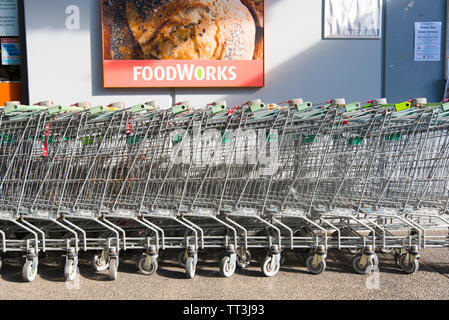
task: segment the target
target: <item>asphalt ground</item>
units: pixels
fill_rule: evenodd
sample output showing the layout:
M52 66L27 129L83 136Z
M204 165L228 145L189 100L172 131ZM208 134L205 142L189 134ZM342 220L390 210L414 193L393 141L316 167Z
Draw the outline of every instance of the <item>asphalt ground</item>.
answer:
M267 278L262 275L259 263L254 259L247 269L240 269L230 278L221 278L218 269L219 257L224 253L200 255L195 279L186 279L184 269L179 266L174 257L166 257L160 262L158 272L149 277L138 273L133 260L124 260L120 263L117 281L110 281L107 271L95 272L87 260L80 262L80 276L74 283L66 283L58 264L53 261L40 261L38 275L33 283L23 283L20 266L12 261L4 263L0 273L0 300L11 300L42 299L47 300L110 299L146 299L169 300L176 299L203 300L207 299L228 300L291 299L295 300L314 299L449 299L449 251L445 249L426 249L421 252L420 269L417 273L410 275L404 274L395 263L392 254L379 254L379 272L368 275L358 275L352 269L352 255L338 252L330 252L327 261L327 269L321 275L312 275L308 272L304 261L292 253L286 254L284 263L279 273L274 278Z

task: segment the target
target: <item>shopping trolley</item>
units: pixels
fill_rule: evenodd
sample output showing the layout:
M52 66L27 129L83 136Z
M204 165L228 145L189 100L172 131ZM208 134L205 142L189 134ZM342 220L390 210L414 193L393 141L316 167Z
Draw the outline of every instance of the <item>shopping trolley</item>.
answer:
M162 111L154 101L126 108L122 102L103 107L82 103L67 107L45 102L31 107L13 103L5 106L0 117L0 232L3 254L24 254L23 278L30 282L36 277L39 255L48 252L59 252L66 279L70 281L76 277L79 254L91 253L93 266L97 271L108 270L111 279L116 279L120 256L132 252L141 273L151 275L158 269L158 257L161 250L179 250L178 260L190 279L195 275L199 252L210 249L224 250L218 269L223 276L230 277L238 267L246 267L250 262L252 249L265 250L266 255L261 264L265 276L274 276L280 269L283 250L306 251L306 266L312 274L319 274L325 270L328 250L341 250L354 254L353 268L363 275L379 265L376 251L395 252L395 260L406 273L414 273L418 268L419 251L426 247L448 247L448 235L428 235L431 231L449 226L446 214L449 200L447 175L448 163L446 152L449 107L447 103L429 104L421 98L390 106L382 98L363 105L338 99L315 105L297 98L277 105L267 105L257 100L229 109L224 101L218 101L201 110L194 110L187 101Z

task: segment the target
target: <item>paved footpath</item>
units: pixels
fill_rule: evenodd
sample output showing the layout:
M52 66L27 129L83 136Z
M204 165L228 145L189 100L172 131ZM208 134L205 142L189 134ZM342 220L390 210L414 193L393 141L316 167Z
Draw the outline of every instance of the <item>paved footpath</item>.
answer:
M345 261L345 257L329 254L327 270L322 274L316 276L309 274L302 261L289 257L276 277L270 278L263 277L256 261L246 270L239 270L229 279L220 277L218 271L218 262L211 260L199 262L197 273L194 279L187 280L183 271L174 260L163 260L156 275L146 276L139 274L131 261L120 263L118 280L109 282L107 272L96 272L86 263L80 266L81 275L77 284L67 285L57 266L40 264L37 279L31 283L23 283L21 279L21 269L14 265L5 265L0 272L0 299L134 299L287 299L449 299L449 251L445 249L426 249L422 254L420 270L416 274L406 275L394 264L392 255L380 255L380 273L373 275L357 275L352 269L350 260Z

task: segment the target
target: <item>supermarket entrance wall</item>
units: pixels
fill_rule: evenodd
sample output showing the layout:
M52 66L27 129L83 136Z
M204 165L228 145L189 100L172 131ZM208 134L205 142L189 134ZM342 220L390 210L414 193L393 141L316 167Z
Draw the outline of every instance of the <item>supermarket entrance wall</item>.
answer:
M157 99L163 107L177 101L190 100L195 107L200 107L211 101L224 98L231 104L239 104L249 99L260 98L269 103L291 98L299 97L316 102L321 102L334 97L344 97L349 100L365 100L382 96L382 40L322 40L322 1L298 0L265 0L265 88L149 88L105 89L103 83L101 14L101 1L85 0L24 0L25 24L27 51L29 91L30 103L42 100L52 99L59 104L69 104L79 101L90 101L94 104L106 104L117 101L124 101L127 105Z

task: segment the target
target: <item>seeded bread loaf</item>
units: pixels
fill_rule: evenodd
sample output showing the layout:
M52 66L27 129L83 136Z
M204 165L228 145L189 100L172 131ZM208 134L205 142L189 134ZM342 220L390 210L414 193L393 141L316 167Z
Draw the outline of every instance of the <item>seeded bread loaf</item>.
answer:
M142 59L143 55L139 45L136 41L128 25L126 14L126 4L127 0L114 0L112 3L112 7L113 17L112 15L113 22L111 30L110 51L113 60L127 60Z
M255 40L255 22L249 10L238 0L125 0L126 4L126 20L134 38L140 46L144 59L183 59L228 60L251 60L254 54Z
M102 4L103 16L103 38L104 56L104 60L108 60L112 59L111 46L112 29L113 23L112 4L110 0L103 0Z

